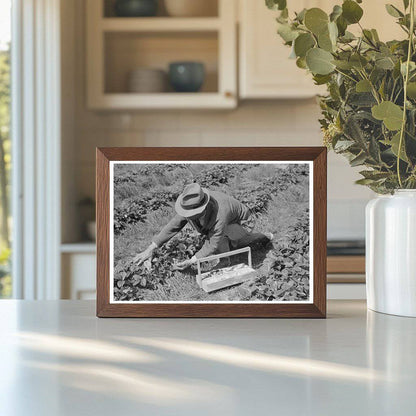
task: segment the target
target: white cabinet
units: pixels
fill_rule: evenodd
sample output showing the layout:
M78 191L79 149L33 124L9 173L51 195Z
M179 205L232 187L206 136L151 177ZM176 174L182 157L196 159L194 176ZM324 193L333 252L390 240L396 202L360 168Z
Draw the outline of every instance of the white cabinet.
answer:
M289 59L290 50L276 33L277 27L275 17L279 14L266 8L264 0L239 0L239 92L241 98L305 98L314 96L320 91L314 84L310 75L298 67L293 59ZM289 6L291 11L299 11L306 7L314 7L310 4L317 6L317 1L312 2L307 0L291 0Z
M237 104L237 51L236 10L234 0L207 0L217 4L218 13L214 16L202 17L172 17L161 14L156 17L116 17L107 4L111 4L113 0L88 0L86 4L87 18L86 60L87 66L87 104L89 109L187 109L234 108ZM201 61L205 67L206 76L201 92L179 93L172 91L168 85L163 92L153 93L128 92L127 81L131 71L141 68L159 69L167 72L170 63L177 61Z
M61 296L63 299L82 300L86 300L95 299L96 295L96 265L95 244L91 243L79 243L77 244L63 244L61 247L62 258L61 256L62 290Z
M315 86L311 77L306 71L297 67L295 61L289 58L290 48L284 45L282 40L277 33L277 26L275 18L279 12L268 10L263 0L239 0L239 94L241 99L254 99L269 98L273 99L296 98L308 98L323 92L325 88ZM404 34L391 16L387 13L384 4L374 1L368 1L361 4L364 10L364 14L361 24L367 28L376 28L381 39L385 41L396 38L401 39ZM290 15L295 11L300 11L304 8L319 7L329 13L334 5L341 2L334 0L291 0L288 4ZM402 0L394 0L390 2L402 9ZM356 33L360 30L357 24L349 27L351 31Z

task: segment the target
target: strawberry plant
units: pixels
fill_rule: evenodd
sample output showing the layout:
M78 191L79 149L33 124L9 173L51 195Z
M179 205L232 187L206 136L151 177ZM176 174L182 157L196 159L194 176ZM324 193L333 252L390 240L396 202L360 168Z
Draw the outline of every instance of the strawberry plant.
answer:
M277 243L273 249L268 255L269 265L267 272L257 281L257 288L253 293L258 299L265 300L307 300L309 297L309 215L306 211L294 226L289 227L287 238Z
M162 192L158 192L147 196L143 196L139 199L134 201L123 201L115 211L114 218L114 229L115 233L118 233L126 228L126 225L139 222L144 222L148 213L155 211L162 207L171 205L176 199L178 195L168 191L164 191Z
M186 229L163 246L156 250L152 259L150 269L143 264L139 265L131 260L118 262L114 269L114 298L117 300L139 300L143 299L143 289L156 290L160 285L164 285L170 279L173 274L178 272L173 270L174 262L182 261L192 256L195 252L199 250L203 243L203 237L194 234L192 230Z

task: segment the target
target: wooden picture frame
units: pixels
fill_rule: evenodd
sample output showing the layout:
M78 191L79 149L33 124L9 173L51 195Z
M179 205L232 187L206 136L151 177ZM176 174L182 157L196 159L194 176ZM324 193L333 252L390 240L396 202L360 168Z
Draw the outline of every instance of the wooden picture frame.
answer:
M289 318L326 318L326 255L327 199L326 192L327 170L327 150L323 147L253 147L217 148L211 147L187 148L96 148L96 189L97 247L97 298L96 311L98 317L179 317L252 318L270 318L274 317ZM312 249L311 266L313 273L313 285L311 289L311 301L304 303L279 303L271 302L243 303L238 302L218 303L201 302L149 303L114 303L110 302L110 235L110 174L110 162L125 162L129 162L182 161L180 162L211 161L221 163L250 161L254 164L268 161L285 162L310 162L311 170L309 185L313 191L313 199L310 204L313 213L310 218L310 233L313 237L310 243Z

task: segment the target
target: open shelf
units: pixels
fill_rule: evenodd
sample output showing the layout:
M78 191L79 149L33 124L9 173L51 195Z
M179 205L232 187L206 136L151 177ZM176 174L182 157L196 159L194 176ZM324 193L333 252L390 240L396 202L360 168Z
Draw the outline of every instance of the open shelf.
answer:
M100 24L103 31L114 31L123 32L127 31L148 32L185 31L215 31L219 30L221 22L219 18L214 17L196 18L177 18L165 17L143 18L123 18L116 17L101 19Z
M182 18L178 17L168 17L162 12L156 17L114 17L114 0L103 1L87 0L87 99L89 109L100 109L196 109L235 108L237 104L236 44L236 31L229 28L236 27L235 4L229 0L214 0L218 11L215 16ZM169 63L181 61L203 62L206 75L201 91L193 93L177 93L168 85L155 93L143 93L129 92L128 81L130 72L144 68L162 70L168 75ZM150 89L137 88L142 92Z
M100 107L106 109L112 108L123 109L212 109L217 109L221 108L228 109L235 107L233 97L223 97L216 93L170 93L144 94L124 93L126 94L107 94L103 95L100 101Z
M188 94L195 95L218 92L218 41L216 33L206 33L194 32L190 33L174 32L152 33L120 32L105 33L104 48L104 55L105 63L104 67L105 77L104 90L106 94L123 93L132 94L128 89L128 78L131 71L140 68L148 68L164 70L167 78L169 64L176 61L195 61L204 63L206 75L205 80L200 92ZM174 94L173 90L167 83L166 90L158 94Z

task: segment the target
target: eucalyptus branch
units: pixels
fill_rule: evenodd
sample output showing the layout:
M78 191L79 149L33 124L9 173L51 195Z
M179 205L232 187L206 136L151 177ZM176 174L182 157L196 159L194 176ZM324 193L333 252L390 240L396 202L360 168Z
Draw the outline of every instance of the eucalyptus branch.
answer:
M407 96L407 86L409 79L409 71L412 54L413 47L414 27L414 12L415 14L414 6L415 0L410 0L410 26L408 42L408 47L406 65L406 69L404 79L404 84L403 88L404 94L402 124L400 132L400 136L399 143L397 159L397 172L398 180L400 187L403 187L401 176L400 167L400 159L402 152L403 143L406 124L406 111L408 99Z
M320 104L323 117L320 121L326 143L335 141L340 144L334 151L355 160L354 164L365 166L370 170L363 174L367 186L382 194L392 193L395 189L412 187L416 189L416 152L414 148L406 147L406 140L416 140L413 124L416 112L410 109L416 108L416 71L412 70L413 61L416 56L415 10L416 0L404 0L404 16L394 7L387 7L388 11L406 34L405 41L392 39L386 42L379 40L373 29L366 30L360 21L364 14L361 1L342 1L342 6L335 6L331 15L316 6L305 10L301 19L291 20L285 8L280 23L286 26L279 34L289 44L286 40L294 31L298 35L296 55L304 59L304 67L321 83L325 83L328 90L327 98L321 97ZM340 28L338 18L343 18L342 23L346 28L351 25L361 29L361 33L355 37L340 29L335 37L334 22ZM275 10L277 5L286 7L286 0L265 0L270 8ZM390 173L388 180L380 180L379 172L386 170ZM357 159L357 149L365 150L361 157ZM368 93L364 94L357 93L357 89ZM323 35L321 45L318 40Z

